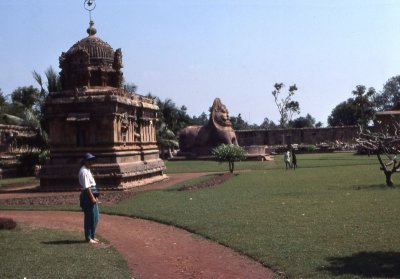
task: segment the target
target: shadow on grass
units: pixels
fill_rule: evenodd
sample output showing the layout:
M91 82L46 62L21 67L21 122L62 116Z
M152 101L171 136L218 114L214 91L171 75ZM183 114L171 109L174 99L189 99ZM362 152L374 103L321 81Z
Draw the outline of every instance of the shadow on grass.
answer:
M343 275L354 275L369 278L375 277L376 278L399 278L400 272L400 252L361 252L359 253L344 257L333 257L327 258L329 266L318 268L319 271L326 271L336 276Z
M48 241L42 242L42 244L51 245L64 245L77 244L86 243L86 241L84 240L60 240L56 241Z
M354 185L352 186L353 190L375 190L379 189L384 190L389 189L393 189L396 187L390 187L385 184L375 184L371 185Z

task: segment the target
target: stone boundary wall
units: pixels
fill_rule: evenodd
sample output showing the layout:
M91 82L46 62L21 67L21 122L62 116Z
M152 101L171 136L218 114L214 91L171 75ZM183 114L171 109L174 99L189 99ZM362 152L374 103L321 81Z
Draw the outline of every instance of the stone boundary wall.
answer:
M263 130L236 130L237 139L240 146L265 145L271 146L274 145L301 144L318 144L324 142L334 142L338 141L344 143L354 143L354 139L356 138L358 131L358 126L344 126L342 127L316 128L303 128L285 129Z

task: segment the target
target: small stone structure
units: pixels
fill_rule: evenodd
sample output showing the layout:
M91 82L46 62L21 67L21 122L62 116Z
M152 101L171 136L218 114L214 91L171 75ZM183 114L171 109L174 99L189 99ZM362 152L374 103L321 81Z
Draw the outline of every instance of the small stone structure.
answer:
M180 156L192 157L207 156L211 155L211 150L220 144L233 144L238 145L238 144L235 132L229 119L229 113L225 105L223 105L220 99L216 98L213 103L211 110L209 124L202 126L189 126L183 129L179 134Z
M0 124L0 154L15 153L19 153L24 151L24 146L17 145L18 141L22 142L24 138L31 138L35 136L35 132L31 129L29 127L16 125L8 125Z
M25 143L31 138L35 136L35 132L28 127L16 125L8 125L0 124L0 178L13 177L17 176L17 170L14 165L18 161L18 156L29 149L31 149Z
M375 123L376 129L381 129L379 128L385 126L389 126L388 128L392 130L394 129L393 125L396 122L400 123L400 102L398 102L392 109L384 111L376 112L375 115L376 116Z
M164 179L163 173L165 166L163 162L159 157L159 153L156 143L156 135L155 128L158 108L152 99L125 91L122 87L123 74L122 70L122 49L113 50L111 46L96 36L96 31L91 20L88 30L89 36L76 43L66 52L61 54L59 61L61 70L60 74L62 87L61 92L50 92L45 103L45 113L49 127L50 160L42 169L40 175L40 186L42 190L47 191L74 190L79 188L77 176L80 165L80 160L85 152L93 153L97 157L92 169L98 188L103 190L120 189L125 189Z

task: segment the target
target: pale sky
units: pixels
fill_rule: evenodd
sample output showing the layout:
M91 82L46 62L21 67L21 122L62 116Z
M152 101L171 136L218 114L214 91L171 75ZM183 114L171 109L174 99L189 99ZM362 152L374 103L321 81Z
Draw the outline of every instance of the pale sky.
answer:
M178 106L185 105L190 116L207 112L215 97L219 97L227 107L232 117L241 113L243 118L250 123L261 124L265 116L277 123L279 115L271 93L276 82L284 82L288 86L295 83L299 89L294 98L300 103L301 117L308 113L325 124L333 108L350 97L353 89L360 84L380 90L387 79L400 74L400 0L193 0L96 0L96 8L92 13L98 37L109 43L114 49L121 48L123 53L124 75L126 81L136 83L139 93L144 95L150 92L162 99L171 98ZM33 69L42 74L50 65L58 71L58 57L85 36L90 17L83 6L83 0L20 0L16 1L0 0L0 87L4 93L9 94L19 86L35 85L32 75Z

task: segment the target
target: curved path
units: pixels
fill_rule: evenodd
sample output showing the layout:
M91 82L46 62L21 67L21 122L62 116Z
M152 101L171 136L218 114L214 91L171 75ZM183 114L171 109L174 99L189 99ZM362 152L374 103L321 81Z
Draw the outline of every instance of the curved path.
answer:
M150 221L120 216L114 216L102 214L97 233L109 241L127 261L131 272L135 278L145 279L150 278L192 279L224 278L261 279L276 278L273 272L260 264L225 247L216 243L203 239L184 230ZM0 217L8 217L20 222L30 222L35 226L65 230L82 231L83 214L79 212L13 211L1 211ZM148 188L162 188L180 181L181 177L172 175L170 180L159 183L159 186L153 185ZM182 180L188 179L186 175Z

